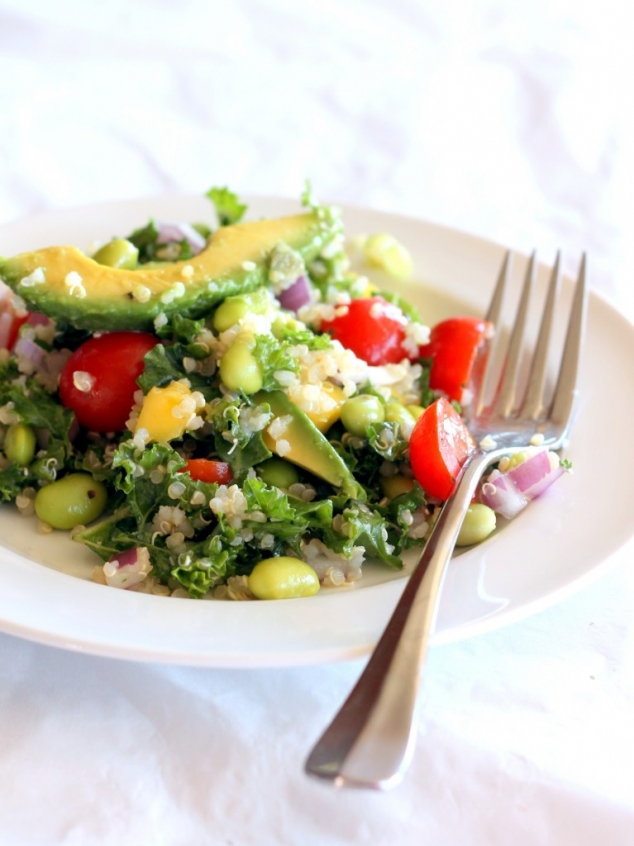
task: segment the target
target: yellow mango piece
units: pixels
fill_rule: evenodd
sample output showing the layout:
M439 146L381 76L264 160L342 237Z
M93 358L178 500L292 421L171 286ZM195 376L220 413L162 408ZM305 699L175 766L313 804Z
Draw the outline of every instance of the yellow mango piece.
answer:
M341 408L346 399L345 395L342 388L329 382L324 382L321 386L321 390L332 398L337 403L330 410L318 412L307 412L307 416L323 434L339 419L341 412Z
M182 382L174 381L163 387L154 386L145 397L137 422L135 430L144 429L148 432L150 441L165 442L182 437L192 414L195 410L195 403L193 399L191 390Z

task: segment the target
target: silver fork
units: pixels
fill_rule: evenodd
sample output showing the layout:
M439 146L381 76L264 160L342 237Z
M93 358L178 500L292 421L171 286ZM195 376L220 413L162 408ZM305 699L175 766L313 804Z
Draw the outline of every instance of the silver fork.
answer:
M385 630L355 687L308 757L305 768L309 774L331 781L336 785L386 789L400 782L412 757L416 731L418 695L421 671L430 635L434 627L443 580L465 514L484 472L494 463L539 439L543 446L555 451L565 443L571 425L586 312L586 256L582 257L555 386L551 399L547 398L547 378L560 276L559 253L551 274L540 325L523 397L518 392L530 301L536 274L536 259L534 253L528 264L514 321L507 345L501 345L499 328L503 297L509 283L512 255L506 254L486 317L497 329L482 351L482 376L475 382L469 427L479 445L466 461L452 495L445 502L420 559L411 576Z

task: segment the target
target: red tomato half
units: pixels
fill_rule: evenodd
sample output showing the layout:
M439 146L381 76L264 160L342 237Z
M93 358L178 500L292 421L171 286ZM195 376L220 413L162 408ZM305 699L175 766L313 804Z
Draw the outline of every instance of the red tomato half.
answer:
M487 322L479 318L471 317L454 317L436 324L431 330L429 343L418 350L422 358L431 357L430 386L433 390L443 391L452 400L461 401L463 388L468 385L478 348L488 328Z
M405 336L405 321L400 310L380 297L376 297L353 299L347 306L347 312L329 321L323 321L320 328L322 332L328 332L345 347L353 351L357 357L372 365L380 365L400 362L408 356L402 346Z
M426 493L441 500L445 500L452 493L455 482L466 459L475 447L475 443L468 429L449 401L444 398L440 398L427 408L417 420L410 439L410 460L415 477Z
M200 458L187 460L187 465L182 472L188 472L194 480L210 483L228 484L233 478L231 468L228 463L217 460Z
M20 327L28 320L28 314L18 317L13 317L13 322L9 332L7 343L7 348L11 351L17 340Z
M134 393L138 389L137 380L143 370L145 354L159 342L152 334L126 331L108 333L90 338L74 351L62 371L59 388L60 397L64 406L73 410L79 423L91 431L103 433L120 431L124 429L134 403Z
M11 350L16 342L19 330L22 325L28 318L28 312L23 312L18 315L12 301L12 293L8 287L0 280L0 349L4 348Z

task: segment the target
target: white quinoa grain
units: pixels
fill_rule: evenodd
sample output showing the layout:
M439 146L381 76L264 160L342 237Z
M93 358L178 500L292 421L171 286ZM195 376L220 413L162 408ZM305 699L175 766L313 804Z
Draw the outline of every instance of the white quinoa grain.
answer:
M66 276L64 280L65 286L68 288L71 295L81 299L86 297L86 291L83 285L83 280L79 273L75 271L70 271Z
M19 285L25 287L32 287L36 285L44 283L46 280L44 267L38 267L29 274L21 279Z
M275 442L275 448L278 455L282 457L288 454L291 450L291 445L288 441L284 439L280 439Z
M479 446L485 451L490 451L496 448L496 443L492 437L487 435L480 441Z
M180 498L185 491L187 487L181 482L173 482L167 489L168 496L172 499L176 499Z
M95 379L88 371L78 371L73 372L72 380L75 388L82 393L89 393L92 389L94 387Z
M135 284L132 288L131 292L132 298L136 301L141 303L145 303L149 301L152 293L150 288L144 285L140 284Z

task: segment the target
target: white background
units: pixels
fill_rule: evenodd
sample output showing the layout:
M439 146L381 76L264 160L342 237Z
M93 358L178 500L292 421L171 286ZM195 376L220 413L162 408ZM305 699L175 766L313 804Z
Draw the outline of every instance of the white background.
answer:
M428 218L550 259L559 246L575 268L582 250L589 251L593 286L634 317L633 272L632 24L627 3L363 1L105 2L0 0L0 224L36 211L179 190L200 194L216 183L243 193L298 196L307 177L320 197ZM624 846L634 841L634 637L634 584L629 547L601 581L557 606L501 631L432 650L426 670L421 735L409 776L393 793L336 792L301 775L305 753L354 682L362 662L303 669L242 671L182 669L120 662L64 652L0 635L0 844L360 844ZM603 496L618 496L607 479Z

